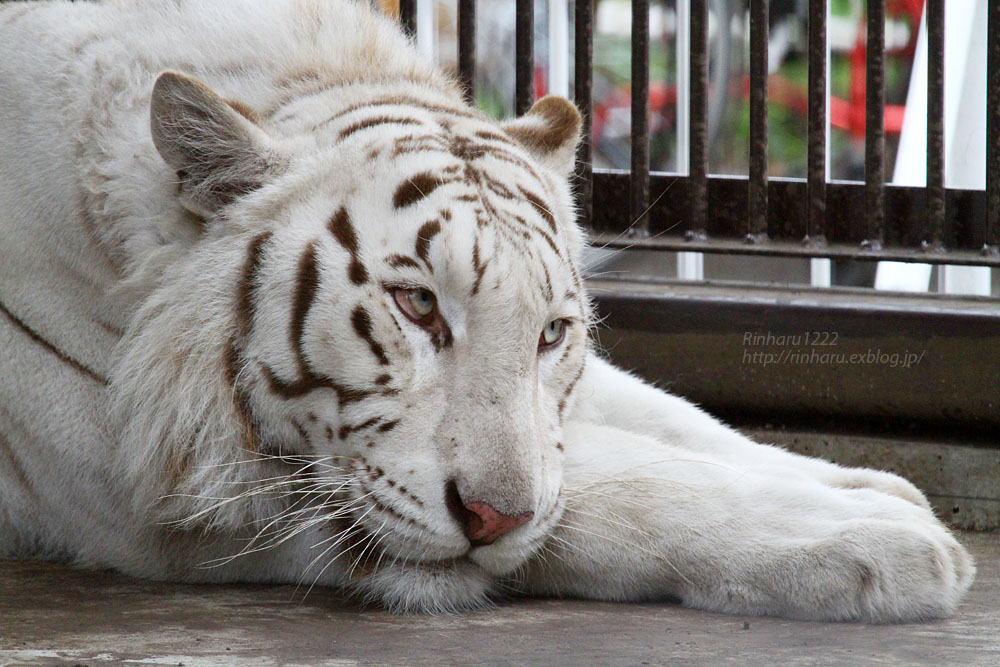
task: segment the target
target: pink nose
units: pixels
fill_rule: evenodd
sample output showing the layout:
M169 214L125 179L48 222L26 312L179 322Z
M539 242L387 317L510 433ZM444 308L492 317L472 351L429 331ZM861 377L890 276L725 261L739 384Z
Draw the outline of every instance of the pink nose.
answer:
M463 528L466 535L474 547L489 545L502 535L510 532L533 518L533 512L529 511L513 516L502 514L485 502L473 502L465 505L466 514Z
M516 515L507 515L500 512L486 502L478 501L467 503L463 502L457 489L457 483L451 479L446 486L445 500L449 511L458 522L473 548L491 544L501 536L510 532L533 518L533 510Z

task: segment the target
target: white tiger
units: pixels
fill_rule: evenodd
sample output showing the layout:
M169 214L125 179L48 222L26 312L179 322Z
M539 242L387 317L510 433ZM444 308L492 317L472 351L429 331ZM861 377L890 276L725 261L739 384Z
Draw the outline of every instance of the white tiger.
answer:
M702 609L814 619L915 620L951 614L973 578L973 563L910 483L886 473L841 467L749 441L680 399L658 391L594 356L587 338L591 312L577 266L584 238L574 222L568 183L581 120L565 99L543 98L524 117L498 124L465 105L456 84L419 57L392 22L349 0L120 0L74 3L4 3L0 13L0 556L63 558L83 567L111 567L137 576L184 581L314 582L337 586L396 610L459 610L480 604L498 591L618 600L675 600Z

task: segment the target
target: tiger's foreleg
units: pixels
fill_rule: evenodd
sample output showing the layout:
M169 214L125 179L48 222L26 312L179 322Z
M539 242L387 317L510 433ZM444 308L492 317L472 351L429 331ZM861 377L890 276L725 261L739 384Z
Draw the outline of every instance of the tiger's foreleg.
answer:
M820 620L909 621L950 615L971 582L975 570L969 556L927 508L878 490L834 488L789 467L747 469L712 455L700 454L611 426L568 424L565 435L565 514L545 545L520 574L517 585L529 593L617 600L680 600L684 605L714 611Z
M913 484L895 474L869 469L844 467L824 460L799 455L775 446L757 443L720 422L686 400L660 390L592 355L588 360L585 374L581 379L571 420L613 426L629 432L648 436L695 455L709 454L743 470L770 470L778 467L790 473L806 475L826 485L841 488L869 488L900 497L922 507L930 508L926 498Z

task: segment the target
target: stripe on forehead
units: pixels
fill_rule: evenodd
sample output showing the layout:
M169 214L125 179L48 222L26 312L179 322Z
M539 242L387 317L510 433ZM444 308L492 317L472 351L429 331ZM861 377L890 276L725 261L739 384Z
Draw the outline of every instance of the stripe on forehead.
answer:
M393 197L393 205L395 209L406 208L429 196L438 187L449 183L461 181L461 178L449 177L429 172L422 172L408 178L396 188Z
M365 110L380 110L384 107L409 107L432 113L449 115L464 118L481 119L485 118L480 113L458 107L453 107L431 103L411 96L399 95L357 103L340 110L326 120L316 124L313 128L314 131L321 129L351 114Z
M415 253L427 266L433 273L433 267L428 259L430 241L441 231L441 224L437 219L423 224L418 231L415 243Z
M421 121L416 119L397 116L384 115L380 115L359 120L340 131L338 135L338 140L343 140L356 133L365 130L385 125L422 125Z

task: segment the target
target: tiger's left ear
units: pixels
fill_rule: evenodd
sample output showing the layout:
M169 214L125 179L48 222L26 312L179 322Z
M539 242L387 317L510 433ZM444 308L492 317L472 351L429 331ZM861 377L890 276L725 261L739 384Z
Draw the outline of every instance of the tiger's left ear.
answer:
M152 139L157 150L170 167L174 168L180 182L180 201L186 208L203 217L209 217L239 197L257 189L283 167L283 161L272 148L270 138L259 126L197 79L179 72L167 71L159 76L153 87L150 104L150 118Z
M574 170L575 152L580 138L581 116L576 107L566 99L558 96L546 96L537 101L526 114L518 118L501 124L502 129L521 144L537 159L545 166L562 175L569 175Z

